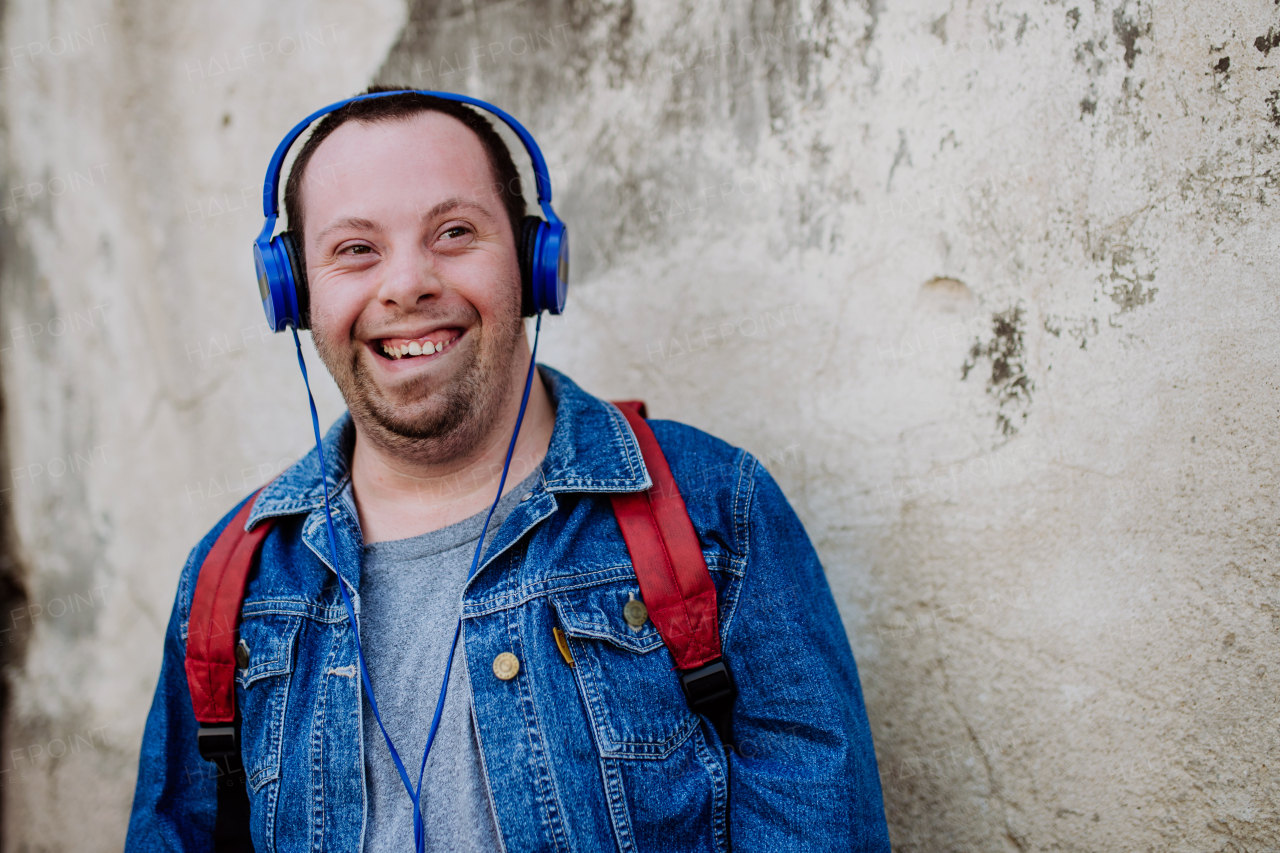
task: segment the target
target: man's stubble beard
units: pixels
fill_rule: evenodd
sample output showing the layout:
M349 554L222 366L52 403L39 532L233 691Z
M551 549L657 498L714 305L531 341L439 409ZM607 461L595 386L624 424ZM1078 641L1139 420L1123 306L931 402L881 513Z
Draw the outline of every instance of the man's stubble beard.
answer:
M334 378L353 417L372 441L395 455L423 462L437 462L464 456L482 443L512 390L512 366L524 325L516 313L509 322L498 321L493 328L485 328L474 311L466 322L466 346L450 353L453 359L466 359L444 386L433 388L424 377L405 389L406 404L397 405L382 395L362 359L363 345L348 337L346 350L333 351L323 336L315 336L316 350ZM409 414L406 410L415 408L430 394L431 407Z

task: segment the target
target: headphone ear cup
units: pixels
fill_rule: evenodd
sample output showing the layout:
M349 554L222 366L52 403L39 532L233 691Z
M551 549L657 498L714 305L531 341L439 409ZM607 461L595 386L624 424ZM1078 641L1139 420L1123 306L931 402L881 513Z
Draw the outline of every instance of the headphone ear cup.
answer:
M281 232L277 237L288 259L298 306L299 315L297 327L301 330L310 329L309 290L306 273L306 269L300 248L291 231Z
M546 311L553 315L561 314L565 306L569 274L569 253L568 230L562 221L554 220L543 224L539 232L532 272L533 283L532 288L534 312Z
M545 221L536 216L525 216L522 222L519 236L518 255L522 286L522 304L521 308L523 316L532 316L537 313L536 304L534 297L534 266L538 235Z

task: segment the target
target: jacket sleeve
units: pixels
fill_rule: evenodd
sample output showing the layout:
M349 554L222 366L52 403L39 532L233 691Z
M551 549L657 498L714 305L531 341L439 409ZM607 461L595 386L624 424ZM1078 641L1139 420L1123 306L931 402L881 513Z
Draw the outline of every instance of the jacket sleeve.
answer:
M779 487L762 465L754 465L746 528L746 567L724 642L724 653L731 666L739 691L733 714L734 753L730 759L730 827L734 851L830 850L887 853L890 849L876 759L853 654L823 570L807 534Z
M185 675L185 644L183 636L197 570L208 547L207 541L191 555L181 580L165 638L160 676L144 732L135 794L125 847L127 853L149 853L153 851L210 851L216 808L216 771L214 765L200 758L196 742L197 724Z

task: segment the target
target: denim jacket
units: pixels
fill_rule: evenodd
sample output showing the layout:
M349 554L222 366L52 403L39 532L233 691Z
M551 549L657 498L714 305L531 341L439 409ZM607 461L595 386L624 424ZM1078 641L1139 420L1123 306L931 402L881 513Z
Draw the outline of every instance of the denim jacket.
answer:
M672 660L651 621L634 630L623 618L623 607L640 590L607 496L651 486L636 438L619 412L552 369L540 367L557 411L540 485L507 516L462 594L463 638L484 777L505 851L679 851L889 851L875 756L853 656L821 565L799 521L774 480L751 455L686 425L651 421L688 508L719 597L720 635L739 690L733 713L734 752L725 752L711 723L689 711ZM334 501L338 559L329 552L315 450L260 492L248 523L278 518L246 587L239 633L252 652L235 679L255 851L360 851L366 814L362 726L365 710L353 636L335 584L340 576L358 608L362 543L357 520ZM213 767L197 754L195 718L183 667L188 619L198 569L233 510L194 548L182 572L165 641L160 678L146 726L126 850L209 851L216 801ZM346 484L355 435L346 415L327 434L325 483L334 494ZM494 657L513 652L520 664L516 677L503 681L492 674ZM552 630L558 626L566 636L574 666L559 651Z

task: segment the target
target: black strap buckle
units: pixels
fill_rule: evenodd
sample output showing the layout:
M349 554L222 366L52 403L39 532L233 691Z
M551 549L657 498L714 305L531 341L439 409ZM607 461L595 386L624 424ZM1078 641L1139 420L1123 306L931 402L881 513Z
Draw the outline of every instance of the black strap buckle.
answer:
M692 711L707 718L713 723L724 747L732 747L731 729L732 705L737 693L736 685L727 662L721 657L698 668L680 673L681 688Z
M254 849L250 833L250 807L246 784L246 776L240 751L239 716L234 723L212 724L201 724L197 734L197 745L202 758L213 763L217 768L217 806L213 838L213 850L217 853L253 853Z
M202 724L197 733L197 744L201 757L209 761L216 761L231 754L238 754L240 749L237 727L233 724Z
M197 747L202 758L215 764L218 769L218 781L232 784L244 775L238 728L237 724L206 724L202 723L197 733Z

